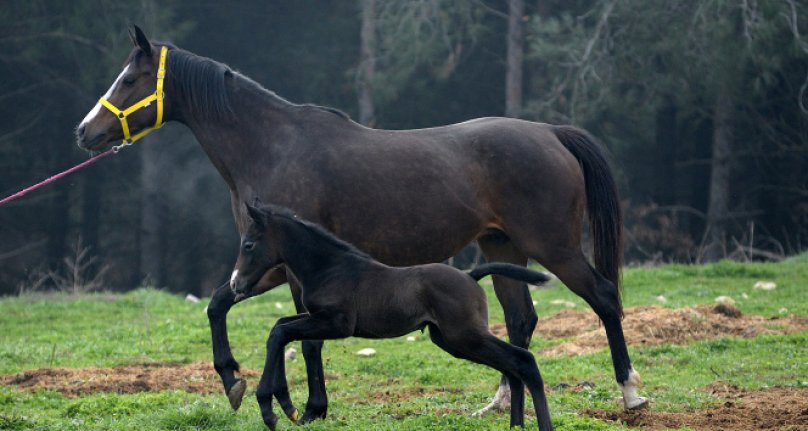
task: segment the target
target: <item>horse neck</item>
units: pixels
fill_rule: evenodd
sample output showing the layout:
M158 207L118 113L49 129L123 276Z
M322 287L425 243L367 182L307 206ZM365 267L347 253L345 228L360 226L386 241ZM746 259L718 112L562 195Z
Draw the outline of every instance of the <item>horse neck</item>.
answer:
M227 85L233 114L232 118L210 118L199 112L196 106L176 106L174 117L190 129L211 161L232 191L240 191L245 195L251 192L243 188L257 189L254 185L258 180L258 174L265 171L273 159L273 154L277 154L277 147L285 140L279 136L284 129L283 125L288 123L288 116L282 104L268 103L267 96L254 91L236 76Z

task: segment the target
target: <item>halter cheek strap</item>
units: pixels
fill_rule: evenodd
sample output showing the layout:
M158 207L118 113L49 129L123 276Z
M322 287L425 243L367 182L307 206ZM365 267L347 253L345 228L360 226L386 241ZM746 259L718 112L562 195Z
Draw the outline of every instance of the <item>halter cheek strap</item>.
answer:
M121 145L114 147L115 153L125 146L130 145L154 130L163 127L163 108L164 92L163 92L165 73L166 71L165 66L168 50L164 45L161 49L156 84L156 91L138 102L123 110L120 109L103 97L99 101L99 103L113 113L121 122L124 138ZM127 117L142 108L148 107L151 103L156 101L156 120L154 126L144 129L133 136L130 133Z

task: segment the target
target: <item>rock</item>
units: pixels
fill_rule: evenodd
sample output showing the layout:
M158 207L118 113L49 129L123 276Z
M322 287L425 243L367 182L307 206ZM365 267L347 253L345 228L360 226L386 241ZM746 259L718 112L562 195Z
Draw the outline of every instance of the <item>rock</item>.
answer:
M365 348L356 352L357 355L366 357L370 357L375 355L376 354L376 350L372 348Z
M748 294L744 292L745 293L741 293L743 294L741 295L743 299L749 299L749 295Z
M754 284L754 289L767 290L772 290L776 288L777 286L775 282L771 281L759 281Z
M557 305L563 305L568 308L575 308L576 304L575 303L570 301L557 299L558 300L554 300L550 301L550 304Z
M196 303L200 302L200 298L199 298L194 295L189 293L189 294L186 295L185 300L187 302Z
M284 357L285 361L291 361L295 359L297 354L297 350L293 347L291 347L285 352Z
M664 304L665 303L667 303L667 299L665 296L661 295L660 295L655 298L656 300L657 301Z
M715 302L718 304L733 305L735 304L735 300L732 298L728 296L719 296L715 298Z
M277 309L281 309L283 308L283 304L279 302L275 302L275 308Z
M407 340L405 341L412 342L416 341L416 337L414 336L409 336L405 339Z

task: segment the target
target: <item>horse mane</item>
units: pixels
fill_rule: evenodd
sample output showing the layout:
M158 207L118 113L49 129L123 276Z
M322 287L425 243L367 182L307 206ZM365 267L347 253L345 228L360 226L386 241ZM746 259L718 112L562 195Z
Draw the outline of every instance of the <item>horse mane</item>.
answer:
M269 204L264 204L259 208L266 213L268 217L276 217L285 219L302 228L319 240L341 252L354 255L363 259L372 259L369 255L363 252L350 243L340 239L320 225L300 218L289 209L285 207Z
M346 120L351 118L345 113L339 109L312 104L295 104L267 89L248 77L232 70L228 65L175 47L170 44L164 44L172 48L167 59L167 74L179 90L181 101L185 106L193 106L203 118L212 120L221 119L230 120L235 116L227 93L226 82L226 77L231 76L239 78L250 85L254 91L269 97L273 102L281 106L308 109L313 109L334 114Z

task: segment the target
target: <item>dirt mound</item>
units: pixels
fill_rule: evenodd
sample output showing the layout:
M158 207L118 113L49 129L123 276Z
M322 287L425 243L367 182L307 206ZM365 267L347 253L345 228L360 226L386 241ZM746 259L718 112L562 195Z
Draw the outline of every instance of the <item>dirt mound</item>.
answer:
M645 306L626 309L623 327L627 342L632 345L684 344L693 341L730 336L750 337L763 334L789 333L808 329L808 317L794 316L767 319L761 316L743 316L739 314L729 313L724 309L703 305L692 308L671 309L658 306ZM589 353L608 346L605 333L596 315L591 311L564 310L554 315L540 319L537 325L535 335L550 339L573 338L573 340L542 350L538 353L552 355L577 355ZM491 331L498 336L507 335L505 325L499 324L491 326Z
M97 368L93 367L76 369L64 368L43 368L25 371L14 375L0 376L0 385L14 385L27 390L47 389L57 391L69 397L101 392L125 394L141 392L154 392L164 390L180 390L193 393L209 394L222 392L223 388L212 364L205 362L198 362L190 364L181 364L161 363L121 366L110 368ZM250 377L258 375L256 371L243 369L240 375Z
M725 388L713 393L724 401L718 407L694 411L673 413L648 411L616 411L590 410L582 413L589 416L647 430L687 427L700 430L773 430L808 431L808 389L786 388L773 388L757 391L746 391L731 387Z

